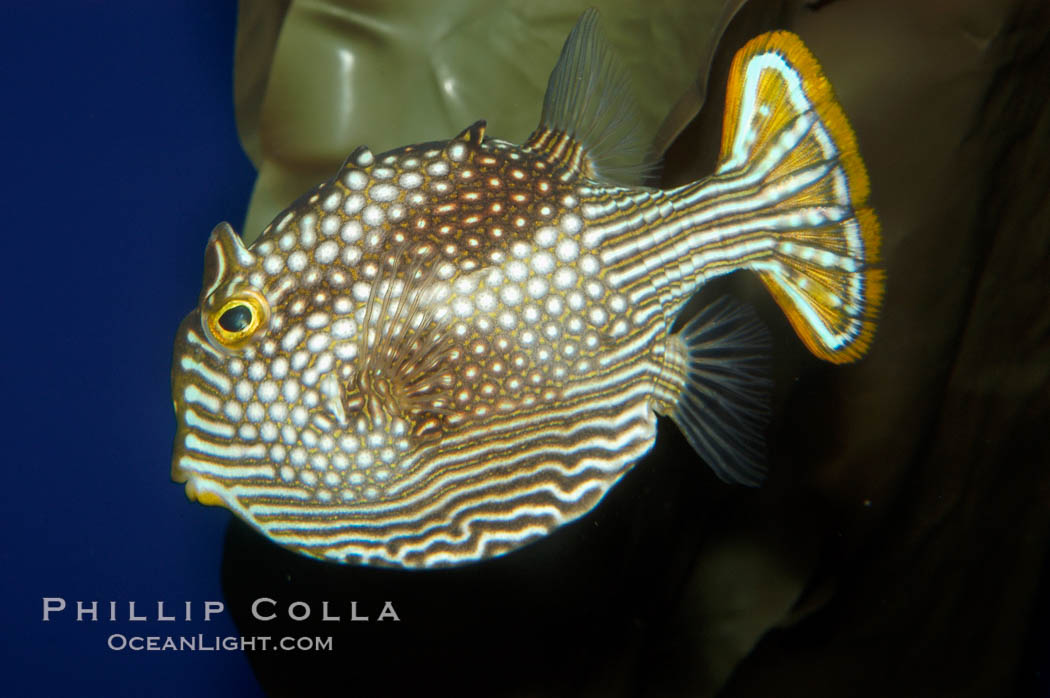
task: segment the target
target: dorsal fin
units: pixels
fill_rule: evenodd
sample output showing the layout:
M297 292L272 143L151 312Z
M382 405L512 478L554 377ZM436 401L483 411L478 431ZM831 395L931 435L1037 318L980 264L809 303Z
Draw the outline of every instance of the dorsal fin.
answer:
M653 164L645 161L646 147L639 110L631 93L628 77L602 33L597 9L589 8L580 18L567 39L547 85L540 125L525 144L527 148L543 154L552 164L563 169L568 177L578 173L595 179L618 184L637 184L648 174Z

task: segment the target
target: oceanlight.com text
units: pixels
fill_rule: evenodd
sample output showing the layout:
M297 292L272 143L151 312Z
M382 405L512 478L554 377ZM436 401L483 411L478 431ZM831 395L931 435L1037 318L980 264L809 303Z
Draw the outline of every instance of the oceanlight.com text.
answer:
M334 648L332 636L284 636L280 637L264 636L221 636L200 634L194 635L165 635L155 636L125 635L118 632L108 636L107 645L110 650L135 652L166 651L186 652L205 651L283 651L287 652L304 651L330 651Z

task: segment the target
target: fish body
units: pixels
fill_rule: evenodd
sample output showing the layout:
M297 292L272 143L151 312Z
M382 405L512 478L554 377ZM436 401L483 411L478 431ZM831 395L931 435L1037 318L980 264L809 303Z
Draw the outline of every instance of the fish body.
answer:
M815 61L797 38L781 31L756 38L738 53L730 77L721 160L713 176L669 191L633 184L630 105L620 72L607 54L593 11L587 11L569 38L548 88L541 125L523 146L491 139L480 121L449 141L408 146L376 156L359 147L334 176L281 213L249 250L227 224L219 224L208 243L200 305L179 326L171 375L178 426L172 468L193 499L227 507L271 539L299 552L327 560L404 567L448 566L495 556L519 547L588 512L654 442L657 413L671 416L704 460L725 480L755 485L762 477L761 433L764 422L763 332L753 318L730 302L715 303L672 334L680 310L706 280L745 268L760 275L807 346L819 357L837 362L857 359L871 342L882 277L874 266L879 226L867 203L867 179L852 133Z

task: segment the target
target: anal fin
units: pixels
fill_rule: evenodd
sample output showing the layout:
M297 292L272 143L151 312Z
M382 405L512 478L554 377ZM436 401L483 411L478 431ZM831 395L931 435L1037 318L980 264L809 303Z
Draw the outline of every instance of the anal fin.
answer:
M722 481L753 486L761 484L765 474L764 433L770 417L769 392L772 384L767 368L770 344L767 330L750 308L728 298L722 298L703 309L679 332L668 337L666 360L671 370L679 376L681 385L677 403L670 415L694 449Z

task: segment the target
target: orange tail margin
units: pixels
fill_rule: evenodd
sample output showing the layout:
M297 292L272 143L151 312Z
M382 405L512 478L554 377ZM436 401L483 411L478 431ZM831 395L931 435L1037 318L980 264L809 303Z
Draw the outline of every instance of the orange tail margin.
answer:
M869 203L869 181L855 136L816 59L796 35L779 30L755 37L736 54L729 76L719 173L744 172L758 176L763 185L775 184L782 193L773 209L783 223L774 230L778 241L772 256L749 265L759 274L807 347L818 357L838 364L855 360L865 354L873 338L884 286L884 272L877 266L881 227Z

